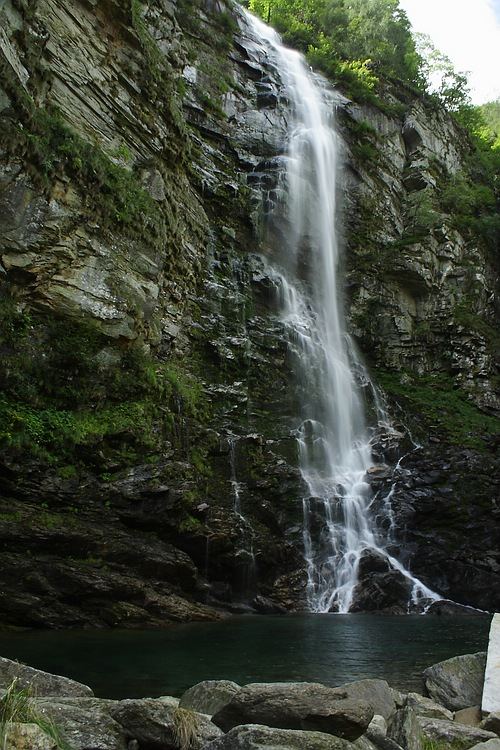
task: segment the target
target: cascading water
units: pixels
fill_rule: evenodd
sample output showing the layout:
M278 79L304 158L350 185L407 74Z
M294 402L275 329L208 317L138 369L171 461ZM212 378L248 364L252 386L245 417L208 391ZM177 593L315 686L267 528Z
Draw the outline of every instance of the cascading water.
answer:
M280 268L273 273L280 298L283 321L288 332L290 353L300 396L300 424L297 430L301 473L307 489L303 504L304 523L303 538L308 580L307 589L309 608L317 612L349 612L357 580L359 559L364 551L373 550L384 555L388 562L411 582L413 603L421 608L440 597L423 585L386 551L387 541L370 512L372 496L366 476L373 463L369 432L365 425L363 401L354 372L362 370L345 327L338 280L339 249L335 228L338 142L334 127L331 94L321 80L310 72L300 54L282 46L278 35L261 21L247 13L248 21L278 69L290 109L286 169L283 176L285 209L289 227L286 246L280 254Z
M228 436L230 464L230 481L233 499L233 510L238 520L238 525L241 537L241 546L237 551L236 555L241 565L242 573L240 584L242 590L246 595L251 591L255 583L256 573L256 559L254 549L254 540L255 532L249 520L243 515L241 503L241 499L242 485L238 480L236 468L236 451L238 438L230 433Z

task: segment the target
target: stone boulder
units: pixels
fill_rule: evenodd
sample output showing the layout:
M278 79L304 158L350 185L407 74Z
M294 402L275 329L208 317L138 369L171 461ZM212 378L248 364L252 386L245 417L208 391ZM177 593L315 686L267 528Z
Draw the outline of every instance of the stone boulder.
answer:
M36 699L36 710L55 725L71 750L127 750L126 736L122 726L111 718L112 708L116 705L116 701L104 700L93 698L54 698Z
M419 717L418 722L421 728L423 737L427 746L431 743L438 746L458 747L462 750L467 750L478 743L487 741L490 739L498 739L495 734L482 729L451 721L423 717Z
M456 722L470 726L474 726L477 727L481 725L482 717L480 706L474 706L455 712L453 719Z
M374 714L373 708L365 701L349 699L345 690L331 688L315 683L256 683L247 685L234 695L231 701L213 716L213 721L226 732L240 724L261 724L277 728L323 732L347 739L354 740L365 732Z
M493 712L488 715L480 724L481 728L495 733L500 736L500 712Z
M57 742L43 731L37 724L31 723L27 723L9 722L5 728L5 732L2 743L2 750L57 750Z
M372 706L375 714L384 717L385 720L389 720L396 710L396 705L391 688L385 680L377 679L365 679L342 685L339 688L347 693L347 697L352 700L358 700L366 702Z
M333 735L319 732L283 729L251 724L237 726L230 730L227 734L212 742L203 746L201 750L354 750L354 746L349 742Z
M473 746L472 750L500 750L500 738L491 739Z
M400 745L387 736L387 731L388 725L384 717L380 715L375 715L370 723L365 734L353 743L361 750L373 750L374 747L378 750L400 750Z
M221 730L211 722L207 716L187 709L173 707L167 700L149 699L133 699L120 701L111 709L111 716L122 727L128 742L135 740L139 743L139 747L149 750L184 750L185 746L199 747L207 744L222 735Z
M388 729L388 737L406 750L422 750L422 732L417 715L413 709L406 707L406 708L398 710L389 724Z
M425 687L430 697L450 710L455 711L481 704L486 661L486 655L483 651L479 653L457 656L429 667L423 673Z
M51 674L5 658L0 657L0 688L7 688L15 680L18 688L22 689L29 688L38 696L93 696L93 692L90 687L65 677Z
M350 612L381 611L397 614L402 614L406 613L412 586L411 581L399 571L392 567L386 556L375 550L364 550L361 556L358 569L358 582L354 589Z
M179 702L179 707L192 710L212 716L225 706L241 688L237 683L227 680L207 680L196 684L187 690L182 696Z
M432 700L417 693L409 693L407 697L407 701L406 705L414 711L418 716L422 716L430 718L438 718L452 721L454 717L452 712Z

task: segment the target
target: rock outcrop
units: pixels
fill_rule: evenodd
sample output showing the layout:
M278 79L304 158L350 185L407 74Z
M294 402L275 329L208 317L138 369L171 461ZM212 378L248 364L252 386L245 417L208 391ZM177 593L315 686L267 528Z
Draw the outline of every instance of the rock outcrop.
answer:
M302 489L294 432L294 394L270 261L279 253L283 216L279 179L285 148L287 105L282 96L280 78L236 5L198 0L113 0L97 5L91 0L5 0L0 9L0 122L4 136L0 150L0 312L4 321L1 334L0 539L5 555L0 596L1 626L59 627L160 625L193 619L214 619L243 602L257 611L278 612L304 608L305 574L302 556ZM374 439L377 458L391 467L403 453L411 452L397 470L368 477L381 504L390 493L393 513L392 548L427 583L452 599L486 609L498 605L500 564L496 518L499 468L493 435L500 403L496 388L498 295L495 267L480 241L458 231L440 201L442 188L460 169L469 146L464 134L446 113L396 87L388 93L390 113L333 94L344 150L343 212L345 225L347 310L350 329L379 384L388 392L394 428ZM402 611L408 583L393 570L374 570L356 595L358 609ZM414 453L405 422L423 447ZM235 512L235 486L242 512Z

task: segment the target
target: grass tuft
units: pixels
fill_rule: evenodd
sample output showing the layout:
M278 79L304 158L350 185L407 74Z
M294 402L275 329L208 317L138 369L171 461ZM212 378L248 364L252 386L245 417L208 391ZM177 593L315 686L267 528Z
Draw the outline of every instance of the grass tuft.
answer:
M57 727L51 719L40 714L35 705L33 692L30 687L20 688L16 677L9 686L0 701L0 750L7 750L12 730L12 725L22 723L36 724L41 730L55 741L59 750L72 750L71 746L62 738Z
M195 750L198 746L198 741L197 732L199 724L199 719L195 712L188 709L178 708L174 710L173 719L173 730L174 740L179 748L179 750Z

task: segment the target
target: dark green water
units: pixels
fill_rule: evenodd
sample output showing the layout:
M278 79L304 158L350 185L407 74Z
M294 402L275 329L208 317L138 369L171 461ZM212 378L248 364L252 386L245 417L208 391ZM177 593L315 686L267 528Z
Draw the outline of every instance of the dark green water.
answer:
M204 679L231 679L241 684L256 681L317 681L334 686L352 680L370 677L384 677L394 688L421 690L421 672L427 666L455 655L486 650L490 617L332 615L297 615L285 617L257 616L235 617L219 623L195 623L175 626L162 631L87 631L8 633L0 634L0 654L48 671L66 675L90 685L98 696L118 698L168 695L179 695L188 687Z

